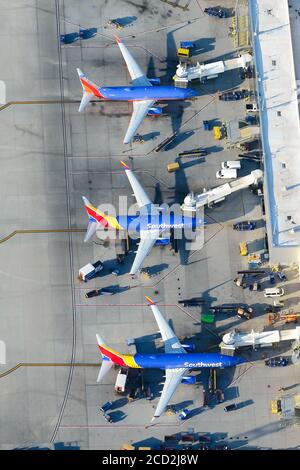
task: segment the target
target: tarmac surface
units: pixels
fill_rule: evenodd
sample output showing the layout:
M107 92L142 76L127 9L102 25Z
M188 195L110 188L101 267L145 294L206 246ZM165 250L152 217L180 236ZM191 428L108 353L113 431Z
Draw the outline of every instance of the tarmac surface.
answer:
M270 400L279 396L278 387L289 387L287 394L299 392L298 371L295 366L268 369L261 358L266 352L243 352L248 362L235 369L218 372L218 387L224 389L225 405L211 399L208 408L203 408L203 388L207 390L208 374L197 372L197 386L181 385L172 399L176 412L187 407L193 411L187 422L180 422L177 414L163 416L151 426L150 421L158 401L162 372L146 371L142 379L145 386L150 385L155 397L151 401L141 398L129 403L126 397L114 395L117 370L112 369L101 384L96 383L100 360L95 334L99 333L111 347L123 353L148 352L162 348L154 318L144 299L146 294L154 299L180 339L194 341L197 351L216 350L223 334L236 326L243 331L263 328L267 323L263 293L255 293L234 286L235 271L247 268L247 260L239 255L238 242L248 240L250 252L263 252L265 232L260 199L247 189L228 197L220 206L204 210L208 223L204 230L204 245L193 249L181 242L178 254L166 247L154 247L146 262L151 277L141 274L132 280L128 274L133 257L133 244L118 277L110 273L117 265L113 242L105 247L97 237L91 243L82 243L88 220L80 196L85 195L94 205L111 204L118 208L118 195L127 196L126 206L135 202L127 179L119 163L120 158L131 165L150 197L157 203L182 203L186 193L220 185L215 175L222 161L235 159L239 151L226 149L224 141L215 141L212 132L203 131L202 120L219 121L244 117L244 102L229 103L218 100L217 92L237 87L248 88L249 82L241 82L238 71L227 73L208 84L191 83L200 95L196 100L164 105L164 116L156 120L147 117L138 132L145 138L145 144L122 145L131 114L131 105L127 103L94 103L82 115L77 112L81 96L81 88L76 72L78 66L96 83L113 86L129 83L128 73L107 21L112 18L126 18L127 27L116 33L123 38L142 68L151 77L160 77L162 84L170 84L177 66L176 47L182 39L196 42L195 59L201 61L230 57L234 47L228 32L231 20L206 17L202 10L214 2L180 0L177 7L162 1L119 1L118 5L100 0L74 1L28 1L25 7L14 1L2 9L1 24L3 70L1 78L6 83L6 100L1 109L1 161L0 188L2 204L0 223L2 284L1 295L1 339L6 345L6 363L0 365L0 449L67 442L82 449L119 449L124 442L147 446L159 445L167 435L190 430L211 434L214 442L228 443L231 448L287 448L299 445L296 430L271 413ZM225 303L253 305L257 313L254 319L247 322L231 314L218 316L214 325L201 325L201 314L212 306ZM81 27L99 27L94 39L60 46L57 35L76 31ZM178 152L197 147L209 148L210 154L203 159L182 159L180 171L169 174L166 165L177 160ZM99 259L105 262L103 274L85 285L78 280L79 267ZM298 274L290 271L288 275L288 307L298 304ZM233 232L232 223L241 220L257 220L257 230L250 232ZM114 286L116 295L86 299L84 294L91 289ZM178 300L201 295L206 302L204 309L183 307ZM113 423L106 423L98 408L108 400L113 401ZM155 147L174 132L177 136L165 150L154 152ZM225 414L223 406L233 402L239 403L238 410ZM241 176L258 167L245 161L242 165ZM289 353L289 344L269 354ZM227 8L234 7L235 1L225 1ZM129 338L135 339L135 346L126 345ZM142 378L130 377L132 384Z

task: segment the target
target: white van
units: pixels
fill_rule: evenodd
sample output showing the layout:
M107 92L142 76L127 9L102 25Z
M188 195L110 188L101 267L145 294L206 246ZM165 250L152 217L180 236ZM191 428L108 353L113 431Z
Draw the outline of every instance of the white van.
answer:
M280 297L284 295L284 289L282 288L276 287L274 288L268 288L264 290L264 296L267 297Z
M241 162L239 161L224 161L226 162L222 162L221 165L222 169L241 169Z
M256 112L258 111L258 106L256 102L250 102L252 103L247 103L246 106L246 111L247 113Z
M220 178L227 179L233 179L237 178L237 170L235 169L221 169L223 170L219 170L216 174L216 177L220 179Z

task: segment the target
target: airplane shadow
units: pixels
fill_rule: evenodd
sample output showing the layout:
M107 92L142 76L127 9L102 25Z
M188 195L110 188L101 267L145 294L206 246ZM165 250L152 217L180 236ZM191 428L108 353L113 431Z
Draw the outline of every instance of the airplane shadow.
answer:
M157 78L156 70L154 62L153 56L150 56L148 63L147 68L146 76L149 78Z
M162 263L160 264L148 267L143 267L141 271L143 271L149 273L150 276L156 275L160 273L164 270L168 268L170 266L166 263Z
M215 49L215 46L216 38L210 37L204 37L206 38L201 38L197 40L193 41L194 46L192 50L191 49L192 54L192 58L195 54L201 54L209 52Z
M164 105L163 111L163 115L170 115L172 128L173 133L178 132L181 126L184 110L190 107L191 103L187 101L169 101L165 107ZM172 148L170 143L164 148L168 149Z
M186 140L194 134L196 132L193 130L187 130L189 131L184 131L176 135L176 136L169 144L165 146L165 150L171 150Z
M106 292L114 294L119 294L124 292L130 289L130 286L126 286L112 285L108 285L110 286L106 286L102 289ZM102 295L105 295L103 292Z
M152 131L154 132L151 132L147 134L143 134L143 138L145 142L152 140L155 140L160 134L160 132L156 131ZM155 118L149 118L152 119L157 119Z
M188 419L191 418L192 418L204 412L204 408L203 407L200 407L196 408L192 410L190 410L190 415L189 413Z
M186 400L181 402L180 402L176 404L172 405L175 409L175 411L180 411L185 408L189 406L193 405L193 400Z
M205 157L196 157L193 159L189 159L189 160L182 163L181 164L182 160L179 156L179 158L176 158L176 161L180 162L180 168L183 170L201 163L207 162Z

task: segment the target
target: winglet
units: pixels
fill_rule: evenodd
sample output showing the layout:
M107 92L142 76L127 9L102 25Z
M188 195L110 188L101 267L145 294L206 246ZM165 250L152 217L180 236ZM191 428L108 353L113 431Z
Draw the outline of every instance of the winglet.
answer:
M85 77L85 74L81 71L82 70L78 68L76 69L78 74L78 75L80 79Z
M129 170L130 169L128 165L122 161L120 161L121 165L126 169L124 170Z
M97 334L96 333L97 342L98 346L100 346L104 345L104 342L101 337Z
M120 44L121 43L121 39L116 35L114 35L114 37L117 43Z
M148 304L153 305L156 303L153 301L152 300L150 297L145 296L145 299L150 303Z

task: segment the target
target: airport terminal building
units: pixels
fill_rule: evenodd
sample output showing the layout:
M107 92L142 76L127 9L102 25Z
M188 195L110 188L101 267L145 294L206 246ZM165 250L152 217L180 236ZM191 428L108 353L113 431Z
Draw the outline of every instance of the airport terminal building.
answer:
M261 132L264 157L265 181L265 204L270 262L286 265L299 264L300 259L300 129L298 91L297 83L300 78L300 10L296 9L299 4L296 0L285 0L274 2L270 0L250 0L249 9L251 22L253 50L255 58L258 102L260 110Z

